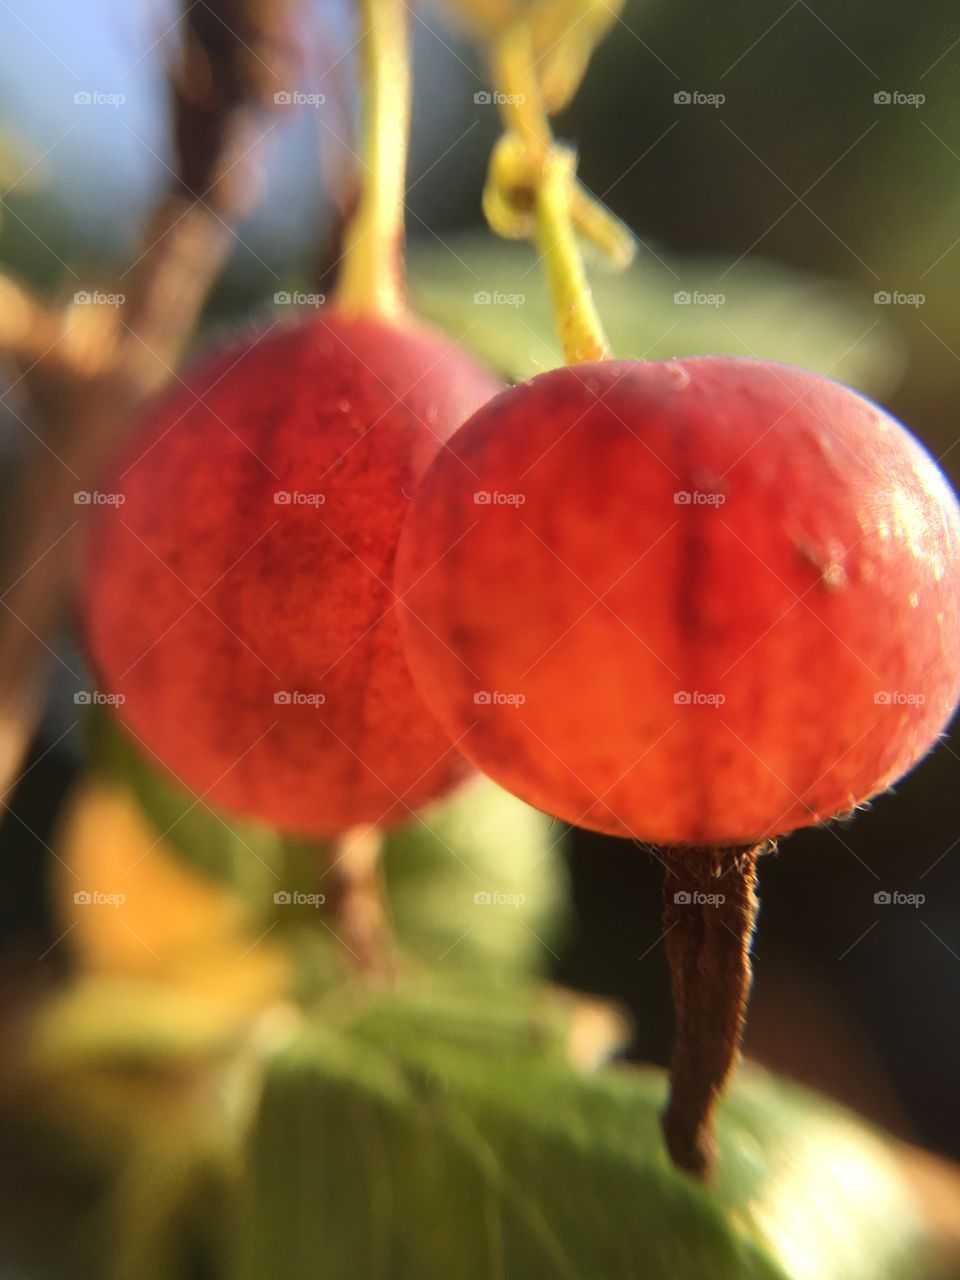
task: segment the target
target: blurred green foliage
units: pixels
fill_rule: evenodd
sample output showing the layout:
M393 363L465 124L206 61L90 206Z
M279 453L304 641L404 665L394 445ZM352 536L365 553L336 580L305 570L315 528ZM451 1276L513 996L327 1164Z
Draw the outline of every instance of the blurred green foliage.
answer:
M567 897L562 848L564 828L485 778L479 778L385 833L382 862L393 929L401 948L425 964L523 970L543 969L565 913ZM97 709L89 718L93 766L131 787L159 837L196 867L237 891L249 908L251 923L258 928L279 924L283 934L296 933L304 965L315 963L327 972L332 934L317 929L316 911L274 902L276 892L321 893L332 853L324 842L283 836L262 824L222 814L185 789L145 755L110 714Z
M880 396L891 388L903 366L893 331L848 289L819 277L763 263L743 265L730 280L721 260L664 258L662 269L643 259L625 272L615 274L598 268L591 274L591 286L615 356L659 359L719 352L805 365ZM562 362L548 293L535 251L527 246L499 241L486 234L451 238L443 246L419 245L410 250L409 263L412 296L416 309L457 336L517 381Z
M358 1274L407 1280L438 1274L459 1280L626 1280L641 1275L652 1280L818 1277L822 1280L914 1280L948 1274L924 1242L919 1212L890 1152L870 1131L836 1108L752 1070L742 1072L722 1110L719 1132L721 1155L715 1186L704 1190L673 1170L663 1151L657 1118L665 1095L660 1072L612 1069L584 1077L525 1033L499 1042L474 1033L466 1013L482 1010L497 993L464 992L456 1014L468 1035L460 1038L445 1017L403 1017L403 996L347 1026L307 1028L270 1066L253 1142L240 1243L242 1280L302 1280Z

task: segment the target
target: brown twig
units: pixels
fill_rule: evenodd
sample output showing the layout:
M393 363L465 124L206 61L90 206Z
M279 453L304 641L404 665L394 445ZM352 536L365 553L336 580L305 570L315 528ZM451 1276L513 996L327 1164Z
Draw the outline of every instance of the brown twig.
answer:
M75 532L84 511L74 495L94 487L96 477L142 397L162 385L178 362L231 245L230 223L244 210L249 182L243 158L250 149L262 105L290 79L283 71L292 55L284 2L264 5L256 0L213 0L186 8L182 19L183 57L170 74L174 130L178 152L177 173L145 226L140 253L114 289L125 297L121 307L73 306L64 311L46 306L12 281L0 282L0 302L5 309L0 345L22 365L21 375L39 411L38 444L29 452L19 485L21 499L10 526L16 538L4 561L0 599L0 793L7 795L43 707L52 636L63 619L71 588Z
M663 918L666 951L670 968L675 1016L674 1046L670 1071L670 1092L662 1123L667 1148L675 1165L699 1178L708 1175L714 1154L713 1107L739 1052L751 980L750 949L758 905L755 889L757 857L765 846L720 848L672 848L659 851L666 867L663 888Z

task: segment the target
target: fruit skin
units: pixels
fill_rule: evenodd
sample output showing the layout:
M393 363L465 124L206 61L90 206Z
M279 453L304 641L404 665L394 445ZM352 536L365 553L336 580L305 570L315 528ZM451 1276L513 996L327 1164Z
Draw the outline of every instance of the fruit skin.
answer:
M326 835L356 823L397 821L456 783L469 770L414 691L400 648L390 582L397 537L410 495L438 446L463 419L502 385L440 335L409 321L401 325L323 310L313 320L253 335L216 354L150 406L143 424L99 489L115 503L94 508L86 554L82 625L101 692L124 696L117 710L125 725L179 780L210 803L300 833Z
M954 709L960 690L958 595L960 591L960 511L944 476L914 437L877 406L838 383L790 366L724 356L666 362L612 362L556 369L501 394L477 412L438 454L408 514L397 557L396 587L403 600L401 627L412 672L425 700L471 760L518 796L567 821L612 834L667 844L745 843L844 813L894 782L931 747Z

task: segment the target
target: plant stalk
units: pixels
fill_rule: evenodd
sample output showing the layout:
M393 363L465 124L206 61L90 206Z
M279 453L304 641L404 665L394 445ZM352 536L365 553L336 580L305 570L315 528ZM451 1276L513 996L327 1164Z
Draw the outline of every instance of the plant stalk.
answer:
M767 846L762 844L754 846L716 847L673 847L659 851L666 868L663 885L663 917L665 945L670 970L675 1018L674 1046L671 1060L669 1098L661 1120L666 1146L675 1165L702 1180L709 1175L715 1154L713 1109L739 1054L751 981L750 949L757 915L756 870L758 856Z
M335 300L340 310L388 317L400 315L404 307L403 255L405 190L411 91L406 0L359 0L358 9L362 29L359 41L363 108L363 126L359 157L363 170L360 198L345 230L343 259Z

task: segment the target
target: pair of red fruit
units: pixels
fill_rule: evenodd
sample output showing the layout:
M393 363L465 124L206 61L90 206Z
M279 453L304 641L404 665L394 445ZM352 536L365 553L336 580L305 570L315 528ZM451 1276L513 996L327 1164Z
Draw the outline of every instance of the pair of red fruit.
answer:
M890 785L933 745L960 694L960 510L938 467L901 424L849 388L793 367L731 357L590 363L556 369L508 391L442 337L414 323L346 316L333 309L226 348L155 402L117 464L93 518L85 595L86 638L103 691L123 695L119 716L156 758L205 801L298 832L327 836L359 823L396 823L464 777L469 760L528 802L575 824L664 846L742 846L847 812Z
M714 1153L711 1112L738 1052L749 985L758 845L779 833L845 813L891 784L932 746L960 693L960 510L937 465L897 421L844 386L788 366L733 358L588 363L557 369L507 391L444 339L416 325L331 311L226 349L155 403L106 487L92 527L85 599L87 636L96 672L127 726L158 760L206 801L292 831L328 837L355 825L397 823L454 785L474 763L523 799L573 823L657 844L666 867L664 929L677 1020L663 1135L673 1162L698 1177L708 1174Z

